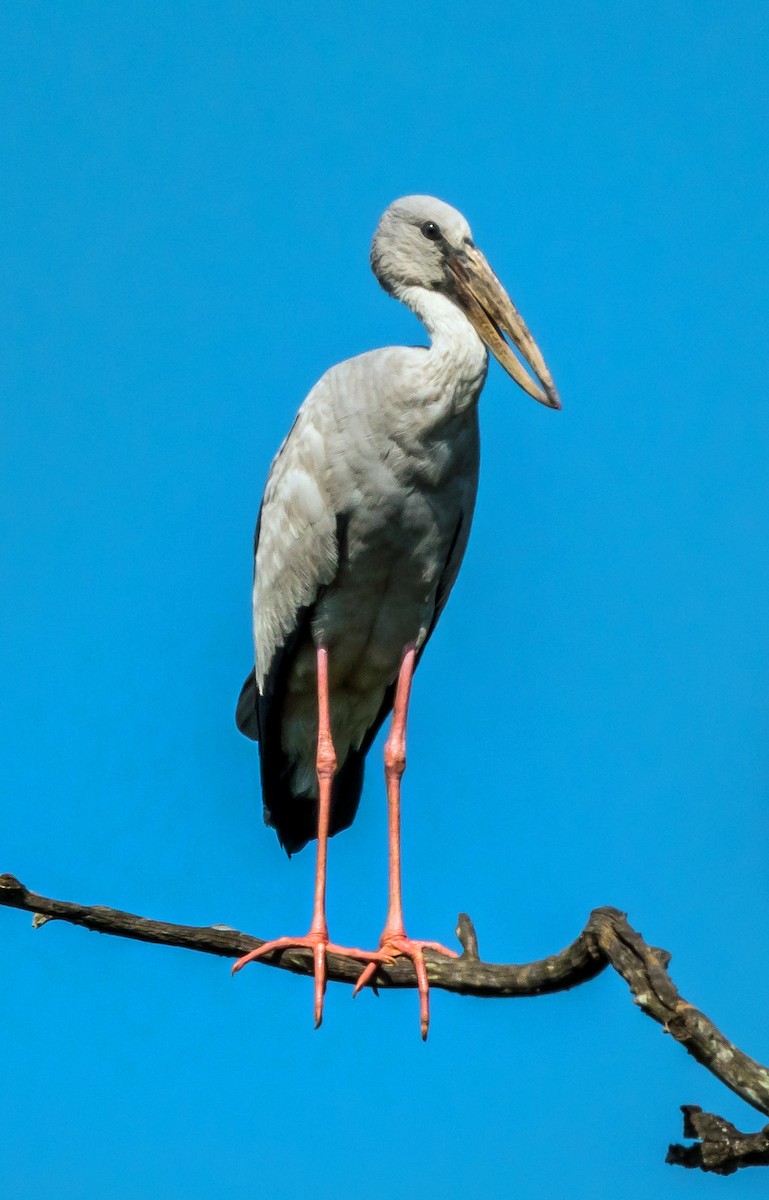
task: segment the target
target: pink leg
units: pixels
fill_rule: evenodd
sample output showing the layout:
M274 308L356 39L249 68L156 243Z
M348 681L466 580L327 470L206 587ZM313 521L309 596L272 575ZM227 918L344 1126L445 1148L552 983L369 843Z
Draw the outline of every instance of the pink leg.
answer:
M415 648L410 646L404 654L397 682L391 730L385 745L384 755L388 810L389 868L389 893L387 919L380 940L380 950L361 974L354 991L355 995L372 979L379 963L391 961L400 954L411 958L416 972L420 1002L420 1022L422 1039L426 1040L429 1027L429 988L423 950L427 949L452 957L457 957L456 952L448 949L439 943L412 939L406 935L402 907L401 850L400 828L401 782L406 767L406 725L411 686L415 664Z
M327 858L332 786L337 767L337 761L330 728L328 673L328 654L326 648L320 648L317 653L318 703L318 740L316 758L316 767L319 790L317 852L313 911L311 925L307 935L297 938L283 937L269 941L241 958L233 965L232 974L238 972L247 964L269 954L289 948L308 948L314 951L314 1016L316 1029L321 1025L326 984L326 956L328 951L368 962L371 956L370 952L352 948L346 948L329 942L325 907L327 867Z

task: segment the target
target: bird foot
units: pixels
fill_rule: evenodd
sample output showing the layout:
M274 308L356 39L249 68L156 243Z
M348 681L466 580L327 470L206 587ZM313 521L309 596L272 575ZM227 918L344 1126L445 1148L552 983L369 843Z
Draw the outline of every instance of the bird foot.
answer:
M326 957L328 953L337 954L366 963L370 961L374 952L341 946L329 941L327 931L310 931L305 937L281 937L267 942L237 960L230 971L233 975L240 971L244 966L263 957L289 949L309 949L313 951L314 969L314 1028L318 1029L322 1023L323 1015L323 1005L327 980Z
M416 972L420 1006L420 1027L422 1040L426 1041L429 1029L430 1014L429 997L429 985L424 955L425 949L452 958L460 957L456 952L437 942L411 939L403 933L389 933L385 930L380 941L380 949L369 957L368 964L360 975L353 992L354 997L371 981L380 965L391 965L397 957L405 956L411 959Z

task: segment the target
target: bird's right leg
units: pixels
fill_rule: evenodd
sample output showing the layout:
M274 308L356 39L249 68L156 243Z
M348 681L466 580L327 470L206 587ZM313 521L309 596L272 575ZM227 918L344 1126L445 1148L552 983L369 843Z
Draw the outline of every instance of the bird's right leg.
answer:
M366 962L370 961L371 953L355 948L347 948L329 942L326 912L327 857L333 781L337 768L337 760L331 732L328 675L328 651L321 647L317 650L318 738L316 756L316 770L319 789L317 851L313 911L310 929L304 937L283 937L269 941L239 959L232 968L233 975L247 964L271 953L291 948L307 948L313 950L315 991L314 1007L315 1029L321 1025L326 984L326 956L328 951Z
M403 915L401 871L401 783L406 764L406 728L411 685L416 662L416 653L413 645L405 649L398 676L394 701L392 726L385 745L385 770L388 806L389 874L389 901L385 927L381 936L379 951L371 957L354 988L353 996L373 979L379 966L392 963L398 956L406 956L411 959L414 966L419 994L421 1035L425 1041L428 1034L430 1016L428 975L424 957L425 950L456 958L456 952L436 942L410 938L406 934Z

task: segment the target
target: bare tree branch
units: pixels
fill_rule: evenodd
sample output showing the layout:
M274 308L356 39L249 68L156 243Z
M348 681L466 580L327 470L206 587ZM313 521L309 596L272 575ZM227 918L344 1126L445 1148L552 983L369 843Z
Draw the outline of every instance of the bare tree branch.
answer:
M524 965L484 963L479 957L476 933L468 915L460 914L456 931L464 952L457 960L430 955L427 959L430 986L461 994L482 997L532 997L566 990L592 979L610 965L624 978L639 1008L657 1022L701 1064L756 1110L769 1116L769 1070L733 1045L702 1012L681 997L667 970L671 955L650 945L629 924L625 915L613 907L595 908L579 936L560 953ZM263 944L262 940L222 925L199 927L161 922L99 905L88 906L52 899L30 892L11 874L0 875L0 905L34 913L36 925L59 919L101 933L236 958ZM757 1134L743 1134L721 1118L686 1105L683 1136L701 1139L693 1147L671 1146L667 1162L727 1174L741 1166L769 1164L769 1125ZM377 971L378 988L408 988L417 986L412 963L403 957ZM312 953L306 950L292 949L260 959L264 964L307 976L313 973ZM354 985L362 965L339 955L328 955L328 979Z

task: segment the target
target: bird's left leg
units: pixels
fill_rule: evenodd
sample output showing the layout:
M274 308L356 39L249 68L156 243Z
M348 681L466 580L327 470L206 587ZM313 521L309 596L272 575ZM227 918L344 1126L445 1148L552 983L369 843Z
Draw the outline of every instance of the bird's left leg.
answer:
M372 979L379 965L392 961L403 954L412 960L416 973L420 1002L420 1020L422 1039L426 1040L429 1027L429 987L424 956L425 949L453 957L459 957L455 952L436 942L412 939L406 935L402 907L401 854L401 782L406 766L406 726L411 686L416 659L415 647L411 646L404 653L397 681L391 730L386 742L384 752L388 810L389 869L389 899L386 923L380 939L380 949L371 959L355 985L354 996Z
M271 953L291 948L305 948L313 950L315 987L314 998L315 1029L321 1025L323 1013L323 1003L326 987L326 952L338 953L365 962L370 961L371 953L360 949L344 947L329 942L326 912L327 857L333 780L337 769L337 760L331 732L328 674L328 651L320 647L317 651L318 738L316 757L316 770L319 790L317 848L313 912L310 929L304 937L283 937L269 941L239 959L232 968L233 975L247 964Z

